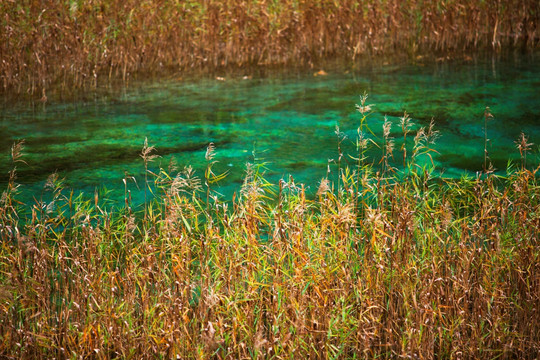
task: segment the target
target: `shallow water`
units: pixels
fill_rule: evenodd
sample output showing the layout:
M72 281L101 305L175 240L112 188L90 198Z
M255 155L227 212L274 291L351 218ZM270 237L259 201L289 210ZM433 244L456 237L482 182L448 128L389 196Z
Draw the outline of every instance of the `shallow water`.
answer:
M491 58L418 64L357 66L327 65L327 76L314 76L314 70L284 70L261 76L247 72L228 75L224 81L208 76L197 79L151 81L112 91L98 91L80 96L82 100L5 104L0 114L1 188L5 187L11 164L9 158L10 147L16 139L26 139L25 164L18 163L18 182L22 184L21 198L27 200L40 196L46 178L56 170L74 190L93 194L96 187L110 189L113 199L123 199L125 172L135 177L140 189L130 183L133 196L139 203L143 197L144 165L139 155L146 136L161 157L149 166L156 173L174 157L180 168L190 164L201 177L204 173L206 147L210 141L216 144L216 172L229 171L228 177L215 189L228 196L241 185L247 161L266 165L266 178L274 183L290 175L313 190L327 173L328 163L335 174L337 154L336 124L347 137L343 143L344 153L354 155L356 132L361 116L354 108L362 93L369 93L368 103L375 105L367 121L376 142L381 142L382 124L385 114L394 124L392 134L396 139L395 165L401 160L399 118L406 109L417 128L428 125L432 117L441 134L434 159L438 169L446 176L472 175L483 168L484 110L488 105L495 118L488 123L488 151L495 168L505 171L509 159L520 159L514 142L522 130L529 135L530 142L540 143L540 55L529 55L499 59ZM372 148L369 161L379 162L380 150ZM538 164L537 147L534 154L527 157L530 165ZM343 161L353 165L353 160L345 156Z

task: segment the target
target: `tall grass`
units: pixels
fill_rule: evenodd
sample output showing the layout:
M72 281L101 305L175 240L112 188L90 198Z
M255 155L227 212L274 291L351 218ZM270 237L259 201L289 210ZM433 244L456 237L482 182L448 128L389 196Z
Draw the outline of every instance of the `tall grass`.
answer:
M295 0L273 1L245 0L136 0L114 2L103 0L53 0L0 1L0 79L2 88L42 95L46 100L46 90L56 85L68 87L83 85L94 86L114 78L128 80L133 73L162 71L168 69L183 71L193 68L212 68L231 65L300 63L314 64L323 57L336 56L353 59L365 54L400 53L413 57L427 53L467 52L482 48L499 49L503 47L534 48L538 46L540 7L537 0L478 1L474 0L436 1L400 0L379 1L337 0Z
M17 201L16 167L2 196L0 211L0 356L7 358L216 358L220 359L261 358L536 358L540 350L540 189L537 169L527 169L526 154L532 148L525 134L516 142L522 157L521 166L509 167L506 177L489 174L457 180L435 177L430 155L438 135L432 124L415 132L414 139L402 143L403 167L396 169L388 161L392 153L387 122L383 139L368 138L369 110L365 96L359 108L362 118L359 128L357 164L351 168L344 164L329 169L329 177L321 181L317 195L312 198L291 178L273 186L264 179L264 164L248 164L242 188L227 202L215 194L214 147L209 145L204 180L197 177L189 166L181 171L151 168L153 163L142 157L146 167L145 193L150 186L155 197L138 212L129 208L128 194L125 209L107 210L102 199L75 198L55 174L46 185L50 200L24 206ZM366 147L380 145L381 159L366 159L364 154ZM404 136L412 135L410 117L405 113L400 123ZM13 162L21 167L22 142L13 147ZM154 148L145 142L142 155L155 156ZM339 187L329 180L338 171Z

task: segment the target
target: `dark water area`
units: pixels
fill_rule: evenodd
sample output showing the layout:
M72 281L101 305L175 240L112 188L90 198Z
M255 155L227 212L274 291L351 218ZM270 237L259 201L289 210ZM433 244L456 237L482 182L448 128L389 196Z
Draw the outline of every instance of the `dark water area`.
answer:
M396 140L395 165L400 165L402 135L398 123L405 110L414 122L413 133L433 120L441 135L435 147L438 152L433 158L438 172L447 177L471 176L482 170L484 159L484 108L489 106L494 117L488 124L488 149L491 161L497 170L504 172L509 160L517 161L519 154L514 142L523 130L533 144L540 144L540 53L497 58L489 57L477 59L394 65L351 66L330 64L323 68L328 75L314 76L319 69L283 70L262 74L246 70L224 75L224 79L208 76L187 79L169 78L164 80L139 82L123 88L102 89L78 95L70 100L55 100L53 95L47 103L4 100L0 112L0 188L5 189L11 167L10 148L17 139L25 139L25 162L17 165L21 199L26 202L39 197L48 176L56 170L68 187L92 195L96 189L108 189L110 198L123 202L126 172L137 180L139 188L129 183L135 202L143 200L144 166L140 153L145 137L160 157L150 164L150 171L158 172L160 167L166 169L172 157L180 168L191 165L200 177L204 176L206 146L212 141L216 146L215 172L228 172L228 176L214 189L228 197L242 185L247 162L265 164L265 177L273 183L292 175L297 183L303 183L314 192L329 166L335 175L337 154L336 124L347 137L342 144L345 154L355 155L357 132L361 116L355 109L360 94L369 93L367 104L375 105L366 123L374 134L368 135L377 143L382 143L382 126L385 115L393 124L391 135ZM379 163L381 150L373 146L368 153L369 161ZM530 167L539 164L538 145L527 158ZM343 165L355 166L353 159L344 156Z

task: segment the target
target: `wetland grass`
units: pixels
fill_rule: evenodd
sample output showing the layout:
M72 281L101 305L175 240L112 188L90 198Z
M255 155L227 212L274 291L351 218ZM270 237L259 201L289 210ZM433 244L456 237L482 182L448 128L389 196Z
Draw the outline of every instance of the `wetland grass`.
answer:
M22 142L12 148L13 169L0 206L0 356L7 359L66 358L182 358L242 359L247 358L537 358L540 348L540 203L539 168L527 169L526 155L532 148L525 134L517 141L522 166L510 167L504 177L491 173L471 178L447 179L436 176L431 158L437 133L431 125L412 132L410 117L405 113L399 124L410 141L402 143L403 167L398 169L391 164L393 145L388 121L382 139L368 138L369 108L364 99L359 109L363 118L358 130L358 154L353 167L343 161L332 166L313 198L291 178L273 186L264 179L264 164L248 164L243 185L230 202L218 197L214 184L221 176L213 173L215 148L211 143L206 154L208 164L202 180L188 166L182 171L151 168L155 149L145 141L142 155L147 175L144 192L151 190L143 210L132 209L126 184L126 208L108 209L103 198L74 197L54 175L47 184L48 198L27 206L17 202L16 165L21 166ZM366 159L365 149L380 144L381 159Z
M535 49L539 42L540 4L535 0L478 1L474 0L443 1L393 0L386 1L330 0L293 0L271 1L245 0L163 0L129 0L118 2L103 0L81 1L77 0L47 1L28 0L12 1L0 1L0 86L5 90L35 94L47 100L46 91L52 88L72 89L79 86L97 86L115 79L127 81L133 74L183 72L195 69L212 69L229 66L290 64L302 63L315 66L319 60L334 56L352 60L368 55L401 54L413 59L428 54L440 57L455 53L471 56L479 49L493 49L498 51L502 48Z

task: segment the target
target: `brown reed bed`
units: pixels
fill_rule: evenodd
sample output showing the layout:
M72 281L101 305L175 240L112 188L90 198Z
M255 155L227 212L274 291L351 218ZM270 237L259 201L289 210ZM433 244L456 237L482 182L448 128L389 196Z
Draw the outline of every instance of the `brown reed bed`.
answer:
M47 180L48 199L25 205L17 202L16 166L25 166L21 142L11 148L14 167L0 204L0 357L8 359L214 358L218 359L285 358L353 359L358 358L537 358L540 351L540 203L539 168L530 169L531 145L524 134L516 143L522 160L499 177L488 168L476 177L456 180L435 177L430 159L438 134L432 126L411 131L411 120L405 113L400 123L405 140L399 151L390 135L390 124L386 121L382 139L377 140L382 152L380 159L366 159L364 155L373 142L367 140L370 107L364 96L358 110L361 115L355 168L334 166L313 197L306 196L304 187L290 179L273 186L264 180L263 164L249 164L241 190L227 202L219 198L214 188L223 175L214 173L215 147L208 146L206 172L200 178L188 167L181 171L153 168L156 149L145 142L141 155L149 176L139 183L152 186L153 200L148 199L143 209L132 209L127 185L124 209L104 207L105 199L78 197L64 187L57 174ZM402 153L403 167L397 170L388 159ZM337 129L339 157L341 137Z
M235 66L303 63L316 64L320 59L336 56L352 60L368 55L400 53L412 57L422 54L460 53L485 48L498 50L502 47L537 48L539 41L540 4L535 0L478 1L474 0L441 1L393 0L385 1L329 0L295 0L273 1L239 0L188 0L184 1L154 0L112 2L103 0L81 1L77 0L45 1L28 0L14 1L0 1L0 80L2 88L46 96L46 90L52 87L96 86L113 78L127 80L132 74Z

